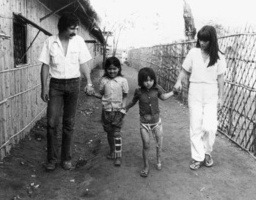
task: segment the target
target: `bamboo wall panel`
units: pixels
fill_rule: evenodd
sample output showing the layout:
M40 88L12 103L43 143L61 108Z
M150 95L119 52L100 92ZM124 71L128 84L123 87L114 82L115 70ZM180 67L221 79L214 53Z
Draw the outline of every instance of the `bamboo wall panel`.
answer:
M48 36L47 36L40 32L38 36L27 53L27 63L22 65L16 66L14 65L13 38L13 13L20 13L25 17L34 22L48 31L53 34L58 33L57 27L58 19L58 15L53 15L40 22L40 18L52 12L37 0L0 0L0 32L11 37L8 39L0 39L0 160L9 153L12 146L18 143L31 129L36 121L46 114L46 104L42 101L40 96L41 92L40 73L41 67L41 63L38 62L38 58L45 40ZM39 31L30 25L27 25L27 47L31 45L31 43ZM79 34L85 38L83 39L92 39L83 25L80 29ZM90 63L92 69L96 63L102 63L102 55L97 54L95 58ZM92 48L90 51L93 56L94 54Z
M225 55L227 65L227 69L225 76L224 95L225 93L224 103L223 107L219 110L218 117L219 121L218 130L241 147L255 156L256 154L256 141L255 137L256 125L256 35L253 28L249 26L240 32L225 37L219 38L219 45L220 49ZM187 42L183 42L144 48L129 50L128 61L133 68L139 69L143 67L151 67L156 71L158 78L158 82L165 90L169 91L173 88L185 57L190 49L195 45L195 41L189 41ZM188 83L188 78L183 83L182 100L187 103Z

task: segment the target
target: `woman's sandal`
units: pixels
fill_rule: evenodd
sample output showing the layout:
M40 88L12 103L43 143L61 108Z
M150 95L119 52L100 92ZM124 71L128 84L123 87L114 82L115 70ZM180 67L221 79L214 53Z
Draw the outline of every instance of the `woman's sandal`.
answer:
M205 154L204 166L205 165L207 167L212 167L213 163L214 163L212 158L211 155L207 154Z
M144 168L140 173L140 176L143 177L148 177L149 171L148 169L147 172Z
M202 160L202 162L194 160L193 160L190 165L190 169L195 170L199 169L204 163Z

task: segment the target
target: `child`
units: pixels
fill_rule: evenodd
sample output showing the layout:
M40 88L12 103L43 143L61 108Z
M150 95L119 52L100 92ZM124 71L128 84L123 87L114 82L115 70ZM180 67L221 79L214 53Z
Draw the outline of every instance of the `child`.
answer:
M165 100L172 96L173 92L164 93L164 91L160 89L157 85L156 75L152 69L147 67L141 69L138 74L138 85L141 87L136 89L134 95L133 99L126 107L127 111L132 107L139 101L140 125L140 131L143 144L143 153L144 167L142 171L140 172L140 176L147 177L149 172L148 154L149 150L150 137L149 133L152 132L156 142L157 169L161 171L161 155L160 155L162 147L163 133L161 120L159 116L160 112L158 102L158 98Z
M104 130L107 132L107 136L110 149L110 151L106 158L110 159L115 159L114 164L116 166L121 166L122 146L122 142L121 133L120 133L126 111L125 109L128 91L129 90L128 83L121 73L121 64L119 60L115 57L111 57L106 60L105 67L105 72L103 76L100 81L99 93L95 93L94 96L102 99L102 107L103 105L102 114L102 122Z

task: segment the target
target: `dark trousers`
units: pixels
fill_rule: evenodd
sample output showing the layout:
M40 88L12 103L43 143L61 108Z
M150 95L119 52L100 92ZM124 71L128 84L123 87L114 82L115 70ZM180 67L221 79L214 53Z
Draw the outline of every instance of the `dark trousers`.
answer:
M75 121L75 117L80 86L80 82L79 78L71 79L57 79L51 78L50 83L49 98L47 110L47 156L48 162L57 162L58 156L58 148L57 129L59 122L60 116L62 113L62 134L61 155L61 161L67 161L71 160L71 156L72 152L71 150L73 135Z

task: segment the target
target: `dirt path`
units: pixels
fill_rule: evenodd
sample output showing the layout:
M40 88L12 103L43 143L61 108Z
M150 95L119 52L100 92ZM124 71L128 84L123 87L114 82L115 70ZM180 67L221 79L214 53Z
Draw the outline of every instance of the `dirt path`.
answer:
M125 119L125 124L123 130L123 162L120 168L114 167L112 162L105 158L108 148L106 136L100 123L101 108L100 100L88 97L81 93L79 102L74 143L74 156L73 161L76 168L71 171L65 171L60 167L52 173L46 173L42 167L46 157L45 119L39 121L29 136L11 151L11 155L5 158L0 164L0 199L6 200L13 199L58 200L81 200L85 199L100 200L209 200L250 200L256 198L256 160L246 153L238 148L222 136L218 135L213 156L216 164L211 168L203 168L197 171L191 171L188 166L190 159L190 149L188 133L188 109L173 98L160 103L161 114L165 133L163 146L163 170L158 172L155 168L155 151L153 138L150 153L150 175L146 178L140 178L139 173L143 165L141 151L141 141L139 133L139 122L138 105L131 109ZM132 68L124 67L123 71L129 82L131 100L137 81L137 72ZM93 70L95 85L102 72L102 70Z

